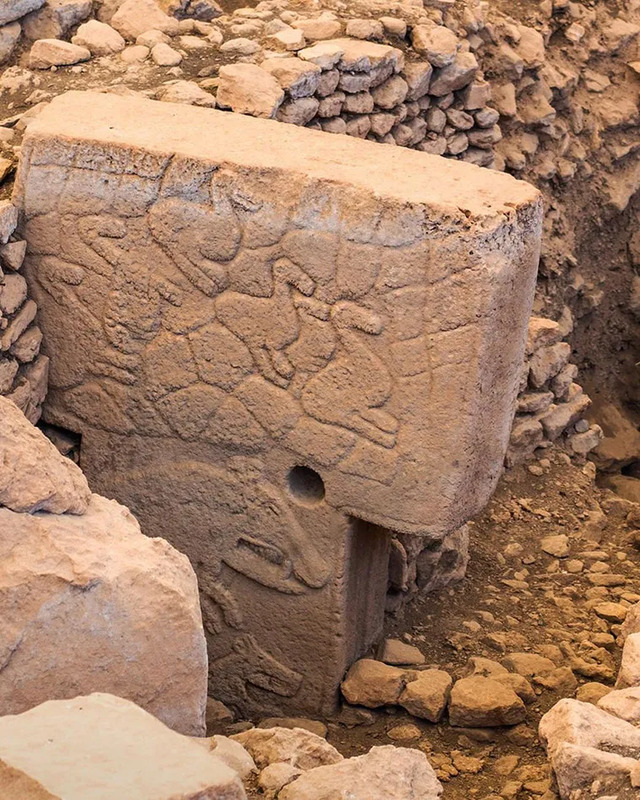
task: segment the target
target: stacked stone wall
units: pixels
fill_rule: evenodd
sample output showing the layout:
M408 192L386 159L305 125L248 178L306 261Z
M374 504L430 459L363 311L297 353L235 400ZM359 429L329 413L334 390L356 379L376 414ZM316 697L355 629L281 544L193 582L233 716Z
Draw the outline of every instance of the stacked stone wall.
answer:
M49 359L40 353L42 334L36 323L37 305L28 295L27 283L20 273L26 250L26 242L20 240L15 233L18 220L18 209L8 201L1 201L0 206L0 396L5 396L14 402L34 424L39 420L47 389Z

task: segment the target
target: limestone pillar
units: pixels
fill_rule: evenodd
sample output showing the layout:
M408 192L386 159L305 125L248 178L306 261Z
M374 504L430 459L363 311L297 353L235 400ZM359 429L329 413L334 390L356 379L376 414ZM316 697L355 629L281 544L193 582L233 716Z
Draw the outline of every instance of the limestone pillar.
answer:
M46 420L82 434L82 465L93 489L130 505L143 527L186 551L198 573L209 642L211 693L247 713L312 712L331 709L342 672L378 635L382 621L389 530L443 537L481 509L496 484L507 443L519 381L539 250L541 205L535 188L496 172L411 151L223 112L100 94L70 93L58 98L31 124L24 144L15 202L22 207L28 250L25 272L38 307L52 369Z

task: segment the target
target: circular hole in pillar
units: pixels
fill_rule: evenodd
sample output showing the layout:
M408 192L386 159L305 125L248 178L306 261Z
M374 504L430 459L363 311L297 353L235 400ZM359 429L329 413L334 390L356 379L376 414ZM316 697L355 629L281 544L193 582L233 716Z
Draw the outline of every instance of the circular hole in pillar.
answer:
M305 466L294 466L288 473L287 480L289 491L295 500L302 505L314 505L322 502L325 496L325 487L322 477L314 470Z

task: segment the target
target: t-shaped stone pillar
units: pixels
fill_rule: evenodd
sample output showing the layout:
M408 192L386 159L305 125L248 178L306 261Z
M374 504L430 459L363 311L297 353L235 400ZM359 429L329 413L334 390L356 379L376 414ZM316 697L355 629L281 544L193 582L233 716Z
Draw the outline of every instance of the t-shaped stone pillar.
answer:
M316 712L332 708L343 669L369 646L382 627L389 529L440 538L470 518L489 498L501 469L518 387L539 249L542 204L534 187L495 172L419 153L222 112L101 94L71 93L57 99L31 124L24 145L15 202L24 209L28 279L39 310L52 372L46 419L82 434L82 465L94 489L130 505L149 535L162 535L189 555L199 575L210 649L211 693L247 713Z

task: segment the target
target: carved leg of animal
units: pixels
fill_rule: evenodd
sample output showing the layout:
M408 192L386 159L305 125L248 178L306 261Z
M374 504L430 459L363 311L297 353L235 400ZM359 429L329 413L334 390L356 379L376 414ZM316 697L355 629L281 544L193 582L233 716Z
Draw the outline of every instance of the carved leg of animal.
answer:
M220 608L225 624L234 629L241 629L243 620L240 609L234 597L222 583L207 578L199 577L201 593L208 597L211 602L216 604Z
M295 372L294 368L286 354L282 351L267 347L267 352L268 352L275 370L280 375L287 380L291 379Z
M203 624L205 631L214 636L220 634L222 630L221 615L220 607L205 593L201 591L200 596L200 600L202 612Z
M393 434L397 433L398 429L398 420L390 414L378 408L371 408L362 412L362 417L366 420L370 422L382 431Z
M288 380L278 373L274 367L270 354L265 346L256 347L251 345L245 339L245 343L249 348L250 352L254 359L258 368L264 377L281 388L288 388Z
M349 422L346 427L348 427L371 441L384 447L390 449L394 447L396 439L395 434L387 433L358 414L353 413L349 417Z

